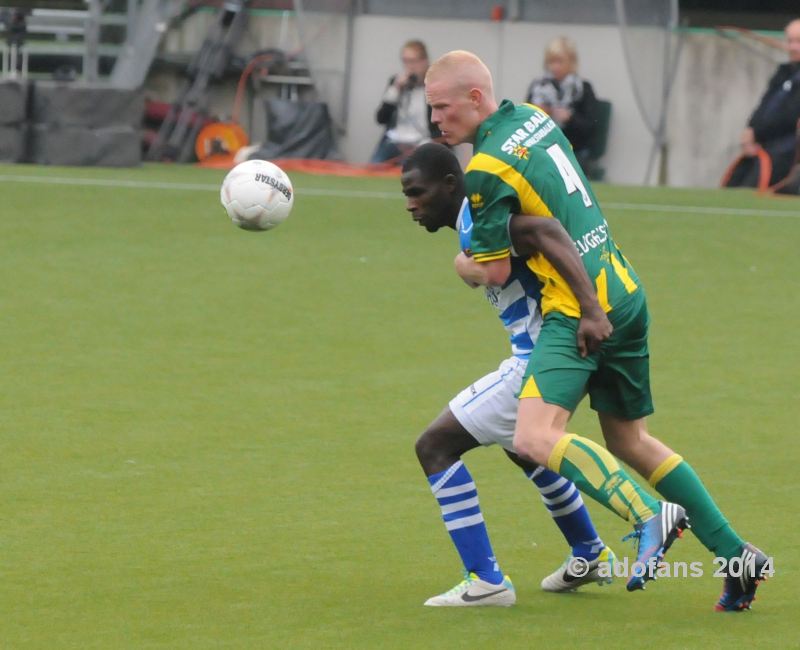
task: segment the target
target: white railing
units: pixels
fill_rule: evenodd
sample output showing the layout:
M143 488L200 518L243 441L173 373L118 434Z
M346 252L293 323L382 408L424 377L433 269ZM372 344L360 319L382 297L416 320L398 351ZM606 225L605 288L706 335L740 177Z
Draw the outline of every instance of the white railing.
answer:
M15 44L2 43L0 46L0 57L2 60L2 77L8 79L27 78L28 70L28 53L26 49Z

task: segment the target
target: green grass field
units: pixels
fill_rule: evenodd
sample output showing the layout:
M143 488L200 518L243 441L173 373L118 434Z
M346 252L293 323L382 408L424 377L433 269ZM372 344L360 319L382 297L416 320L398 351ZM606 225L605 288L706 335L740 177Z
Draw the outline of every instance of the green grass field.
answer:
M224 172L153 165L133 170L66 169L0 165L0 306L3 370L0 381L0 648L575 648L800 647L797 616L798 555L798 363L800 199L761 198L750 193L597 187L617 239L646 284L652 312L653 379L657 410L650 427L694 464L739 532L775 557L776 576L761 588L752 613L724 616L711 610L721 587L708 554L691 535L675 545L670 560L705 560L704 578L661 580L640 593L628 594L622 582L572 595L545 595L538 582L562 561L567 550L534 490L495 447L468 455L497 555L519 590L514 609L423 609L422 601L459 581L459 564L413 452L413 441L453 394L497 365L508 352L504 334L481 294L465 287L451 270L456 247L453 234L428 235L407 218L396 180L341 179L294 175L296 204L290 220L275 231L256 235L233 228L220 208L217 189ZM592 502L595 524L619 555L633 556L625 524ZM600 439L594 416L584 408L573 419L572 429Z

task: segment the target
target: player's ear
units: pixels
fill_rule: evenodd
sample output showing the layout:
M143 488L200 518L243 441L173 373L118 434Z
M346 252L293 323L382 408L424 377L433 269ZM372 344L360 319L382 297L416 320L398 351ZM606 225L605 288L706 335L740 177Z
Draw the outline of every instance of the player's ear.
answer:
M457 180L455 175L451 173L447 173L443 179L443 183L448 192L452 193L455 189L457 184Z
M468 94L471 103L476 107L481 105L483 97L482 91L478 88L471 88Z

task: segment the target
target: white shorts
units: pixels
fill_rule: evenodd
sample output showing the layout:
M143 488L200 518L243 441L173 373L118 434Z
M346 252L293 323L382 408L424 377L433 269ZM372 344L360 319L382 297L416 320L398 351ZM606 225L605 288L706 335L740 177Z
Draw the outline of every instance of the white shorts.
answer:
M498 444L509 451L513 451L513 438L517 418L518 396L528 360L512 357L503 361L497 370L483 377L461 392L449 402L449 408L459 422L482 445Z

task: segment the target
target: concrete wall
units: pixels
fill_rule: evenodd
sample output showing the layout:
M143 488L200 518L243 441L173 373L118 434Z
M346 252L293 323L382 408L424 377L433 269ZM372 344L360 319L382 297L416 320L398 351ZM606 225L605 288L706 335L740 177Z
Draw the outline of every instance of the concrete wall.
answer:
M668 181L670 185L709 187L717 186L727 166L738 155L740 135L765 89L781 58L780 54L762 47L725 39L712 33L685 35L670 108Z
M482 57L494 74L497 96L522 101L529 82L542 72L542 50L553 36L567 34L578 44L581 74L592 82L598 95L614 103L608 149L604 162L608 182L642 185L653 140L638 110L625 60L617 26L567 25L544 23L430 19L361 15L352 20L352 57L348 59L348 18L342 15L308 14L305 26L308 54L315 69L321 98L328 103L334 121L340 128L339 148L346 161L366 163L382 131L373 118L389 76L399 69L399 49L408 38L419 38L427 43L432 59L452 49L470 49ZM716 186L727 164L735 155L739 134L775 67L774 54L749 49L711 33L685 35L670 108L668 140L668 184L678 186ZM243 55L269 46L292 50L300 43L293 19L280 15L254 16L239 49ZM200 44L211 16L200 14L167 39L168 51L187 51ZM223 115L229 114L234 91L229 85L213 90L213 106ZM242 122L252 126L252 139L263 137L263 115L257 112L251 118L245 109ZM154 75L147 84L166 100L173 85ZM652 48L640 47L639 62L652 55ZM348 60L351 64L349 92L346 87Z
M605 160L608 180L622 183L642 183L648 152L648 132L636 108L624 64L621 42L617 28L587 26L477 21L426 20L369 16L362 16L356 19L352 86L349 99L350 128L341 148L348 159L361 162L367 160L382 131L374 121L374 114L389 75L397 71L399 63L399 51L404 41L412 37L421 39L428 44L430 57L434 58L452 49L470 49L482 58L493 73L497 96L523 102L529 82L542 73L542 52L545 44L553 37L567 33L579 44L580 71L594 86L598 95L614 102L609 149Z

